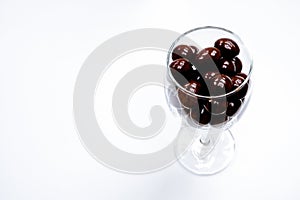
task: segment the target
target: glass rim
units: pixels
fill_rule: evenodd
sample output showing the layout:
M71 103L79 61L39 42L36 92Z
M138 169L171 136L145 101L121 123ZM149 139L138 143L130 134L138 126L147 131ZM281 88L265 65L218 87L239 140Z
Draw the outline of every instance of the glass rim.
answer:
M213 26L204 26L202 27L198 27L185 32L186 33L181 34L172 44L169 49L167 59L167 63L168 75L178 88L187 93L198 98L207 99L213 99L222 98L233 95L243 88L249 81L252 73L253 67L253 61L252 56L251 56L243 42L238 35L231 31L227 29L219 27ZM201 30L204 29L215 29L219 30L224 31L231 34L238 39L240 44L242 44L242 45L246 52L250 60L250 67L247 77L241 85L228 93L222 94L223 95L209 96L199 95L191 92L185 89L182 85L178 83L171 73L171 68L169 67L170 61L170 55L172 52L172 50L180 39L184 37L188 34L195 31Z

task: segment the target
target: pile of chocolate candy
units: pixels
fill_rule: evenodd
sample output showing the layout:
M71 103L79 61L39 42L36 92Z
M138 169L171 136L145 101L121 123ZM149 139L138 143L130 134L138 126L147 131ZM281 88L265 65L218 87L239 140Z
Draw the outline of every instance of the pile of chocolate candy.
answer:
M222 124L237 113L241 106L247 93L249 81L242 86L243 82L247 79L247 75L242 72L243 66L241 60L237 57L240 53L240 49L236 42L228 38L221 38L214 42L214 47L205 48L200 51L196 46L191 46L183 44L175 47L172 53L172 60L174 61L169 64L171 75L181 87L177 87L178 95L181 104L190 115L192 119L202 125L208 124L215 125Z

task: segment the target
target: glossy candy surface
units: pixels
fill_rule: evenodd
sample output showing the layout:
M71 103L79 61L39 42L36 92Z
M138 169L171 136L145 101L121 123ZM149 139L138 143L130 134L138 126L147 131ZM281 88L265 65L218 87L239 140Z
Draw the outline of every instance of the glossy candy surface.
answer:
M219 39L215 42L214 47L215 47L221 51L222 57L227 58L233 58L238 55L240 51L239 47L236 42L235 43L232 39L226 38L223 38Z
M228 105L226 113L227 116L232 116L238 111L242 104L242 100L238 99L239 100L233 100L235 101L228 102Z
M218 67L221 73L224 74L231 76L231 75L235 75L237 72L236 67L233 61L231 60L233 59L223 59L225 58L221 59L219 63L219 67Z
M217 99L212 99L206 103L204 107L205 107L206 110L213 114L224 114L226 112L227 106L227 102L226 98L221 98Z
M214 96L223 95L231 91L233 86L231 78L228 76L223 74L219 74L214 77L213 78L208 89L211 96Z
M195 55L199 52L199 48L193 45L191 45L190 48L191 48L194 55Z
M225 74L229 76L231 76L236 75L236 74L241 72L242 68L242 64L239 58L237 57L231 59L221 58L218 64L218 67L221 73Z
M194 45L190 45L182 44L175 47L172 53L172 59L174 60L169 66L173 77L183 88L178 87L178 97L181 104L188 115L200 125L210 124L211 125L216 125L223 124L237 113L242 106L247 93L250 80L244 84L247 75L242 72L243 68L242 62L237 56L240 52L239 46L233 40L226 38L221 38L214 43L214 47L208 47L200 50Z
M236 75L244 78L245 80L247 77L247 75L243 73L237 73Z
M198 61L199 60L204 60L202 61L212 60L216 62L221 58L221 53L219 49L212 47L207 47L209 48L205 48L200 51L197 55L197 57L199 57Z
M180 101L184 106L189 108L194 107L198 105L198 98L194 95L192 94L196 94L198 95L202 93L205 88L200 82L195 81L191 81L191 82L184 85L184 87L186 91L184 91L180 89L178 89L178 96ZM186 92L187 91L189 92Z
M176 81L181 85L183 85L189 82L195 76L197 76L197 72L193 72L194 70L191 64L186 60L182 58L181 58L174 61L170 64L171 72Z
M198 107L196 108L192 108L191 111L191 118L200 124L205 125L209 123L211 119L211 114L202 106L204 105L200 105L198 109Z
M234 64L236 69L236 73L240 73L242 70L242 62L241 61L238 57L234 57L232 60L233 64Z
M213 47L207 47L209 48L202 49L196 56L193 61L193 63L196 67L198 71L202 74L210 70L216 71L217 69L217 64L220 58L221 58L221 54L219 50Z
M233 82L232 87L233 85L232 90L234 90L238 88L242 85L245 80L242 76L236 75L232 77L232 84ZM237 91L232 95L236 97L236 99L240 99L244 98L247 93L248 88L248 84L247 82L244 86Z

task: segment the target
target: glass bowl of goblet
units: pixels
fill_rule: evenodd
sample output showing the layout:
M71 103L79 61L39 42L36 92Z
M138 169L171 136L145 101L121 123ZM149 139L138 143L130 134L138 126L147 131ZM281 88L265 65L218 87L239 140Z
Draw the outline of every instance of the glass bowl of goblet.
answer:
M210 175L218 173L227 167L234 157L235 149L235 141L230 129L242 116L249 102L252 88L251 74L252 70L252 59L246 47L240 38L234 33L223 28L208 26L193 29L183 34L174 41L169 50L167 60L167 71L165 81L165 93L170 108L172 112L183 119L182 130L190 130L180 132L178 136L175 151L179 161L185 168L194 173L200 175ZM186 145L186 138L193 138L190 144Z

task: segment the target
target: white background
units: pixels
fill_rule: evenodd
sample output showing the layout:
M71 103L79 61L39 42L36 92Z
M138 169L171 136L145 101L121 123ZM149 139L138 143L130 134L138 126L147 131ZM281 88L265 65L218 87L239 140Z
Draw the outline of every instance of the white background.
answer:
M25 199L69 199L76 200L83 199L136 200L170 199L174 200L219 199L228 200L249 199L288 199L292 200L300 198L300 135L298 118L300 97L299 90L299 35L300 5L296 0L254 1L206 1L192 0L182 1L176 0L152 1L134 0L90 1L72 1L62 0L42 1L0 0L0 184L0 200ZM218 175L207 177L194 176L177 164L156 173L144 175L132 175L120 173L107 168L98 163L89 155L80 142L73 122L72 97L75 80L82 64L89 54L100 44L111 37L125 31L140 28L163 28L181 32L203 25L221 26L236 32L243 40L254 57L254 87L251 102L241 121L233 127L237 144L236 158L230 167Z

